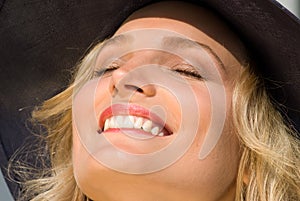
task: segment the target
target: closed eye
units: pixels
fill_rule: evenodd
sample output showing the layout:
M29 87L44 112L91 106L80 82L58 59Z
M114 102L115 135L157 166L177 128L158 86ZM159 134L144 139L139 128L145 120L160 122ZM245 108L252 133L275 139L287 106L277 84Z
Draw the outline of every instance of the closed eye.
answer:
M179 74L184 76L187 77L194 79L202 80L204 79L201 75L195 68L195 67L189 64L178 64L172 67L172 71L179 73Z
M120 67L118 63L114 62L112 62L108 67L104 68L96 69L94 72L94 77L99 77L104 75L108 75L113 71L119 68Z
M177 64L171 68L172 71L177 73L183 76L188 77L194 79L202 80L204 79L198 71L192 65L183 63L184 64L180 63L182 64ZM121 66L116 62L112 62L108 67L99 69L94 71L94 77L99 77L105 75L110 75L112 71L113 71L119 68Z

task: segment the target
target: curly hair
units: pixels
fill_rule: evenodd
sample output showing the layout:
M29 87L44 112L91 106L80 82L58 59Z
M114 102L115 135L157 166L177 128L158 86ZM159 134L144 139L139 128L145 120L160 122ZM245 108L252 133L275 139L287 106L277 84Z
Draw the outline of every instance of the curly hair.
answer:
M252 72L251 67L245 65L239 77L235 82L235 87L232 102L232 110L234 127L242 145L242 152L237 179L236 197L235 201L296 201L300 200L300 145L300 140L295 137L295 131L286 124L282 116L272 103L259 76ZM41 136L41 140L46 144L45 149L40 149L40 156L49 155L50 165L45 164L36 171L34 167L30 168L23 166L20 162L12 165L16 167L19 177L26 179L22 184L22 190L20 193L20 200L27 200L38 201L42 200L61 201L86 201L90 199L79 189L76 183L73 172L72 159L72 97L93 75L92 67L95 63L98 51L102 47L100 42L90 52L78 65L76 74L72 83L67 89L45 102L34 110L32 114L33 121L46 128L46 134Z

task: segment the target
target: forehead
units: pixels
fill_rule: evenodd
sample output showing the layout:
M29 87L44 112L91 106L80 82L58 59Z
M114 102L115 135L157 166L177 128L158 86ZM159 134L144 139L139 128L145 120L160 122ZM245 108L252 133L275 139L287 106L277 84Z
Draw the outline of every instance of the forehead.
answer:
M137 11L130 16L117 31L116 35L136 29L151 28L155 28L168 29L180 33L193 40L211 47L219 55L228 55L227 51L233 58L233 60L240 61L245 61L247 56L246 51L242 43L237 36L222 19L205 7L201 7L191 4L183 2L172 2L161 2L147 6ZM224 58L224 64L228 58Z

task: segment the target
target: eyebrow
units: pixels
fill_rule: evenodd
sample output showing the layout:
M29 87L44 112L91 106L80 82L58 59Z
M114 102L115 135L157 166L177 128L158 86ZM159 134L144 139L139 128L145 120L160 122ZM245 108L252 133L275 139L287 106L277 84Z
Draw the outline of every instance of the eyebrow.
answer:
M112 46L120 44L129 43L133 40L133 38L127 35L121 35L123 34L119 35L118 35L104 41L104 43L102 45L101 49L104 49L105 47Z
M165 46L175 48L183 48L181 49L188 48L199 48L199 46L206 50L209 54L213 56L220 66L222 71L226 72L226 69L224 64L216 52L209 46L205 44L195 41L185 38L183 38L175 36L164 36L162 42L162 47ZM115 36L105 41L104 42L100 50L100 51L105 48L109 46L115 46L123 44L130 44L133 40L134 38L130 36L121 34L116 36Z
M221 67L221 68L225 73L226 71L226 69L224 64L220 58L214 50L209 46L205 44L199 42L184 38L172 36L168 36L163 38L163 45L174 48L199 48L199 46L206 50L208 53L214 57Z

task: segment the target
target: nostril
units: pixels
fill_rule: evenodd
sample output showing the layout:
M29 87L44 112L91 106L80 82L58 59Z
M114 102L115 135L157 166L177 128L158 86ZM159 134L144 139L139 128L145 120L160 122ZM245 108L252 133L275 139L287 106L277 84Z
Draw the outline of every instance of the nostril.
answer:
M130 90L136 91L140 93L144 93L144 90L143 89L133 85L125 85L126 88Z
M144 89L139 88L137 88L137 91L141 93L145 92L142 90Z
M150 84L151 85L145 85L141 87L135 86L137 85L125 84L127 85L123 85L123 88L127 90L129 90L133 92L137 92L144 95L148 97L151 97L155 95L156 94L156 90L154 86ZM120 92L122 91L124 90L120 90Z

